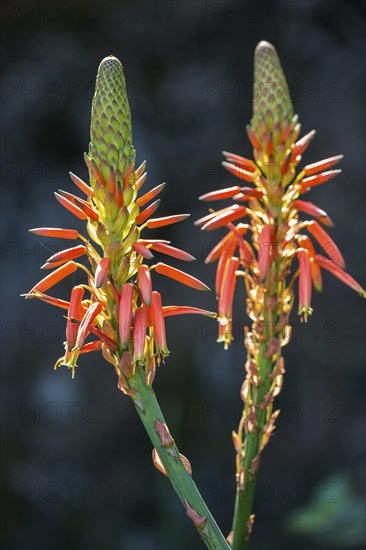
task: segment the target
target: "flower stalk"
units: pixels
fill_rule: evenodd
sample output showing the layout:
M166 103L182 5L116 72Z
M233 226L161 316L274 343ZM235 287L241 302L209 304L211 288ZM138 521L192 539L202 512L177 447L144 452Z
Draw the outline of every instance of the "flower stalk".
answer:
M131 124L131 117L122 65L114 56L104 58L99 67L92 107L89 151L84 156L89 176L89 183L84 182L80 177L70 173L71 180L85 198L60 190L55 195L59 203L77 218L86 221L87 238L74 229L54 228L38 228L30 231L39 236L76 240L80 239L83 243L58 252L49 258L42 269L55 269L33 287L26 297L39 299L67 311L65 353L56 363L55 368L67 366L75 376L81 354L101 352L105 360L113 366L118 378L118 388L132 400L154 447L153 462L169 478L187 513L208 548L221 549L229 547L191 478L191 468L187 459L180 454L170 434L152 388L157 368L169 354L166 334L165 317L183 314L196 314L215 317L214 313L190 306L164 306L161 294L153 289L152 273L160 274L201 291L209 290L206 285L188 273L159 261L153 265L149 264L156 253L190 262L195 259L189 253L171 246L169 241L142 236L143 232L184 221L190 215L182 214L151 218L161 203L156 197L163 191L165 184L161 184L141 195L141 189L147 178L145 161L136 169ZM80 271L87 279L87 284L79 284L73 287L69 301L49 296L46 292L68 276Z
M166 426L166 422L160 408L152 387L146 384L143 369L138 368L134 376L128 379L129 387L133 390L132 399L136 409L154 448L153 458L156 467L168 477L175 491L186 510L186 514L192 521L207 548L214 550L222 550L230 548L219 528L202 498L192 477L190 465L186 458L180 454L175 442Z
M286 80L274 47L265 41L259 43L255 51L254 74L253 117L247 128L248 139L253 147L254 161L226 151L224 167L238 178L253 185L235 186L207 193L199 198L204 201L233 200L230 206L217 210L210 209L210 213L196 222L204 231L225 227L229 232L208 255L206 263L218 261L216 276L216 292L218 300L218 342L223 342L225 349L232 343L232 309L236 277L244 277L246 293L246 310L252 326L244 328L244 344L246 349L245 378L241 390L243 412L237 431L232 433L236 456L236 497L232 529L228 539L234 550L242 550L247 548L254 521L252 509L256 478L262 453L272 434L279 411L273 409L273 400L281 391L285 369L282 348L290 341L291 329L289 318L295 299L294 283L298 280L298 312L304 322L312 312L311 303L312 287L319 291L323 288L321 270L326 269L364 297L366 291L344 270L345 264L340 251L321 225L332 227L333 223L325 211L312 203L299 198L313 187L325 183L338 174L341 170L329 170L342 159L342 154L308 166L296 173L302 156L314 137L315 131L310 132L299 140L301 126L293 108ZM328 258L316 253L315 245L321 246L328 254ZM299 214L305 214L316 219L301 221ZM242 223L245 217L249 224Z

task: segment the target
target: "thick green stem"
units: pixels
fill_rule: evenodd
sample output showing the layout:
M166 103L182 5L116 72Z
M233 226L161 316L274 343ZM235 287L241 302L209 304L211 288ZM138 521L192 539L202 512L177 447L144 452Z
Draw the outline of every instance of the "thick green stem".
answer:
M177 447L166 426L165 420L153 390L146 382L143 370L139 367L134 376L128 379L129 387L137 392L132 397L137 411L154 447L158 454L162 464L174 489L186 510L187 514L193 522L207 548L224 550L230 548L225 538L221 532L198 490L191 476L184 465Z
M232 529L232 550L247 550L253 522L252 510L257 473L261 452L263 448L262 439L266 430L269 426L272 410L272 402L273 396L267 401L273 381L271 377L275 364L274 357L268 351L268 346L274 337L274 328L278 320L278 314L265 305L263 319L263 334L259 344L257 361L258 387L250 381L250 398L244 405L242 420L239 427L238 434L242 452L238 455L237 462L236 497ZM272 296L278 289L278 265L273 261L270 270L268 285L265 292L265 296Z
M260 449L260 440L266 420L266 411L265 410L257 410L257 425L255 431L246 434L244 442L244 449L237 474L237 489L232 530L233 530L232 550L243 550L247 549L251 530L251 518L258 464L255 463L255 459L259 457ZM268 377L272 368L272 360L264 358L265 344L260 344L258 363L259 371L263 381L258 390L258 402L261 403L264 397L269 390L271 382Z

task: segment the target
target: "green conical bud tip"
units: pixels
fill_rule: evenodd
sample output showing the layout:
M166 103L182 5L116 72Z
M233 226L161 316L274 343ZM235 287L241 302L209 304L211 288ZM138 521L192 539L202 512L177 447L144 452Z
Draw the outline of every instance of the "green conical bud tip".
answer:
M275 49L271 44L265 41L261 41L256 47L254 59L254 76L253 99L253 118L265 117L269 110L273 116L274 120L280 118L284 115L290 119L293 117L293 108L287 82L281 66L279 58Z
M117 58L110 56L103 59L99 66L96 81L96 87L92 105L90 136L92 144L92 155L97 165L106 163L114 168L125 168L133 152L130 109L126 91L126 85L122 65Z

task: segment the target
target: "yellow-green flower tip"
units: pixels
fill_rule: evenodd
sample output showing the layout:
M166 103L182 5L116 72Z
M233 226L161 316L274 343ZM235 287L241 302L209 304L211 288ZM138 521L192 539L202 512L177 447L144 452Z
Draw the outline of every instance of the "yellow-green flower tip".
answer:
M126 84L122 64L115 56L108 56L102 60L98 69L95 92L92 104L91 123L90 133L91 139L91 156L106 179L109 166L119 170L123 175L127 165L134 162L132 142L131 115L126 90Z
M254 82L253 105L253 119L257 116L265 116L270 111L274 121L284 115L290 120L293 115L293 108L287 82L276 50L273 45L265 41L260 41L255 50L254 61Z

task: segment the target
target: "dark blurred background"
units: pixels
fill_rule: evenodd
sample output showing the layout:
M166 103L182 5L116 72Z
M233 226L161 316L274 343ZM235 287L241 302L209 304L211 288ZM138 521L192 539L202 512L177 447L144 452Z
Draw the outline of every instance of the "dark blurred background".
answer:
M365 16L361 1L118 1L2 2L2 156L1 160L2 282L2 539L4 550L46 550L165 550L203 547L166 479L152 467L150 443L127 398L117 390L114 370L94 354L80 359L75 381L64 368L53 373L53 364L62 353L65 323L62 310L18 297L42 277L39 267L62 243L29 235L28 228L43 226L74 227L74 218L56 203L52 193L59 188L74 192L67 171L87 177L81 154L87 149L91 103L97 66L103 57L114 53L124 64L131 104L137 161L148 160L147 189L167 180L160 215L191 211L192 219L163 234L196 256L197 262L189 266L191 273L214 286L214 268L203 264L204 257L219 235L205 235L191 224L206 211L197 196L235 181L221 170L221 149L251 156L244 128L251 116L253 52L260 39L272 41L279 53L305 133L316 127L318 133L303 161L309 163L344 152L341 177L314 190L311 199L325 209L337 224L331 234L344 253L349 272L364 282L365 176ZM313 296L314 313L307 325L300 324L294 311L294 338L285 350L286 370L284 389L277 402L282 410L273 439L263 454L255 503L256 522L252 542L252 549L361 549L365 543L364 304L357 294L326 273L324 293ZM241 407L239 391L244 374L245 351L241 342L241 326L246 320L241 286L236 299L235 343L227 353L216 342L216 325L196 317L173 318L166 321L171 355L159 372L154 386L174 437L192 464L194 477L224 533L230 530L234 498L234 454L230 434L239 422ZM202 294L155 276L154 285L164 291L165 304L188 304L215 310L215 293ZM53 294L67 298L72 282L67 279Z

